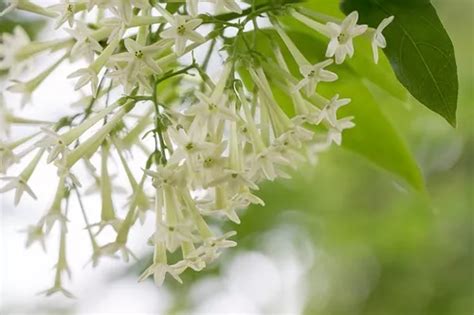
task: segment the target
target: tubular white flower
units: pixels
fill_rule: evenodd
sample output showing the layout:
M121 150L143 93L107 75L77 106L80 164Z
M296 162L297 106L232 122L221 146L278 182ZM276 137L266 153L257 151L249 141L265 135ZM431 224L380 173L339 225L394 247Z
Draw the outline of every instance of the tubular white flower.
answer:
M84 57L89 63L93 62L95 54L102 52L103 48L99 43L93 36L92 30L88 28L86 24L81 21L76 21L76 25L75 29L66 29L66 33L67 32L75 38L75 42L71 50L71 57L78 59L80 57Z
M338 75L332 72L324 69L333 63L332 58L314 65L305 65L300 67L300 71L304 78L294 87L294 91L300 90L305 87L307 96L313 96L319 82L332 82L338 80Z
M5 32L0 35L0 70L9 70L9 77L15 78L22 73L26 66L26 63L19 60L18 55L30 42L30 39L28 35L21 26L15 26L12 34Z
M175 50L177 55L180 56L184 53L187 41L192 41L196 43L201 43L205 41L205 38L194 30L202 23L202 19L193 19L187 20L186 17L179 15L173 16L168 12L164 9L157 5L156 7L160 12L168 21L171 26L167 29L164 30L161 34L162 37L166 39L173 39L175 42Z
M215 232L215 218L239 225L239 212L252 205L265 205L255 193L262 181L289 177L288 170L317 157L320 152L342 143L342 132L354 126L353 117L339 117L339 109L351 100L337 96L329 100L317 93L320 81L329 84L338 78L333 56L338 64L353 53L353 38L366 31L366 26L357 25L357 13L352 13L339 25L336 19L301 9L304 15L292 9L296 5L279 3L260 7L259 12L241 8L241 0L175 0L177 10L167 11L166 1L130 0L56 0L46 9L35 0L9 1L9 10L18 9L49 17L63 30L69 25L67 38L31 42L23 30L17 26L12 34L4 34L0 46L0 70L10 70L9 79L21 72L41 53L62 51L64 57L29 81L16 81L9 89L27 99L66 57L74 68L68 78L75 78L75 89L80 90L80 106L72 105L76 112L51 123L17 116L13 106L0 107L0 172L5 172L37 147L33 158L18 176L6 176L9 181L0 192L15 190L15 204L25 191L35 198L28 182L43 155L57 167L58 185L51 205L36 225L27 228L27 247L36 242L42 244L54 225L59 225L60 240L55 280L52 288L43 292L49 295L57 292L73 297L63 286L62 275L69 270L66 258L67 207L71 193L76 193L92 248L91 262L95 267L102 257L122 257L126 262L135 257L128 243L138 222L143 223L154 213L155 227L147 242L153 246L153 263L139 276L141 281L152 275L157 285L161 285L168 273L181 283L180 275L187 269L202 270L226 249L237 245L231 238L236 232ZM331 59L311 64L277 21L279 9L286 9L295 18L331 39L327 52ZM281 41L272 41L274 56L263 56L257 44L243 39L251 22L256 30L261 22L254 19L256 13L268 18L295 61L303 79L288 66L280 49ZM111 174L110 159L118 156L120 161L116 170L127 175L127 199L123 218L115 200L118 174ZM387 45L381 31L391 22L386 18L376 30L370 30L375 60L379 49ZM24 125L43 130L28 137L10 139L9 128ZM91 192L99 191L101 207L86 210L81 200ZM235 12L216 17L214 13L198 16L201 2L212 2L216 11ZM103 244L97 236L105 226L111 226L112 238ZM89 176L75 177L75 167L81 159ZM100 220L90 223L88 213L100 208ZM287 94L293 104L280 104L277 92ZM90 188L82 190L78 179L91 178ZM202 58L198 48L208 41L209 53ZM246 67L250 81L237 71L242 64ZM211 75L217 67L222 70L220 75ZM145 165L135 165L145 155ZM323 25L312 18L331 22ZM82 58L79 68L74 63Z
M372 38L372 48L374 60L376 64L378 63L379 59L379 48L383 49L387 47L387 43L385 38L382 33L384 29L392 23L394 19L394 16L390 16L392 17L385 18L380 24L377 28L377 29L373 31Z
M346 17L340 25L329 21L326 25L327 33L331 40L326 51L326 57L331 57L335 56L336 64L342 64L347 56L352 57L354 54L353 38L361 35L366 32L368 28L367 25L357 25L358 17L359 17L357 11L354 11Z
M15 190L15 194L14 201L15 207L19 203L24 192L27 192L33 199L37 199L37 198L32 189L29 187L28 182L30 178L38 164L45 151L41 148L30 162L17 177L13 177L9 176L0 178L0 179L5 180L9 180L9 183L0 189L0 193L6 192L11 190Z
M75 21L74 19L74 15L79 12L86 10L87 6L85 2L72 2L69 0L62 0L60 4L50 6L48 9L58 14L57 21L55 27L57 29L62 26L66 21L70 27L73 27Z
M42 131L47 135L36 144L40 147L48 148L49 153L47 161L49 164L56 159L60 154L63 159L69 151L68 146L75 141L83 134L99 121L101 120L109 114L119 106L119 102L116 103L104 109L96 114L91 116L79 125L62 134L59 134L52 130L46 128L42 128Z

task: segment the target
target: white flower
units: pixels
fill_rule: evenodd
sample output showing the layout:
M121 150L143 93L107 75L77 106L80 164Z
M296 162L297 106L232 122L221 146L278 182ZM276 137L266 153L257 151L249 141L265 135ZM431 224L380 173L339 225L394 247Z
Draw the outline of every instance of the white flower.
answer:
M85 9L87 4L78 2L76 3L72 2L69 0L62 0L60 4L52 5L48 9L58 13L57 21L55 27L57 30L61 26L67 21L69 26L73 28L74 22L74 14L80 9Z
M187 221L173 225L171 225L164 223L158 223L156 229L150 240L154 244L164 244L169 252L175 252L177 248L179 248L183 242L195 242L197 239L195 235L193 235L192 230L193 226L191 221Z
M124 43L126 48L128 52L126 55L115 55L111 58L116 61L120 61L137 62L139 66L137 67L144 66L148 67L153 73L157 74L162 72L162 69L158 65L154 59L155 56L166 47L167 41L161 41L149 46L144 46L130 39L125 39Z
M47 234L49 234L55 224L58 223L61 228L66 230L68 220L66 216L63 214L59 204L57 208L53 203L53 205L49 210L39 221L44 222L46 235Z
M334 143L338 145L342 145L342 133L345 129L349 129L354 127L355 126L354 122L352 122L353 117L347 117L336 121L335 127L330 127L329 129L328 136L327 140L329 144Z
M8 177L4 177L0 178L2 180L7 180L9 181L5 186L0 189L0 193L3 193L11 190L15 190L14 203L17 206L24 192L27 192L33 199L37 199L37 198L33 191L28 185L27 181L21 177L20 176L16 177L6 176Z
M172 265L171 266L165 263L154 263L144 271L141 275L138 280L140 282L144 280L153 274L154 281L157 286L161 286L163 284L166 274L169 273L174 279L180 283L182 283L180 276L179 278L179 273L182 272L182 268L179 264L178 266Z
M306 65L301 67L300 71L304 78L294 87L294 91L297 91L304 87L306 88L306 92L308 96L314 95L316 89L319 82L332 82L337 80L338 78L337 74L324 69L333 63L333 59L329 59L322 62L318 63L314 65Z
M134 88L138 82L149 91L153 91L149 78L150 74L158 74L163 71L154 58L162 51L167 48L170 43L168 40L162 40L152 45L144 46L130 39L126 39L124 42L127 50L127 52L116 54L110 58L110 62L116 65L118 69L107 75L110 77L119 80L124 86L125 93L129 93Z
M33 243L38 242L39 242L43 250L46 252L45 238L46 234L44 232L42 223L37 225L32 225L28 226L25 230L21 231L27 233L27 239L25 245L26 248L30 247Z
M47 159L47 163L50 163L56 159L60 154L64 159L66 154L70 151L67 146L69 144L64 141L59 134L47 128L44 127L40 129L47 135L36 144L41 147L49 148L49 154Z
M53 287L47 290L39 292L38 294L45 294L46 296L50 296L57 293L62 293L64 296L72 299L76 297L70 292L62 287L61 283L55 283Z
M245 192L240 192L237 194L233 196L231 200L236 208L241 209L247 208L249 205L253 204L257 204L263 206L265 205L264 201L249 191L243 191Z
M83 87L89 83L91 83L91 90L93 95L97 95L97 92L99 81L97 72L92 69L91 67L86 67L88 68L83 68L76 71L68 75L67 78L79 78L74 86L75 90L78 90Z
M303 144L309 141L313 138L314 133L306 128L297 125L294 126L279 137L279 138L275 139L275 142L282 145L287 147L290 146L298 148L301 148Z
M109 8L113 13L118 15L123 18L130 20L133 15L133 9L134 7L142 9L150 8L149 1L145 0L109 0L110 3Z
M188 268L190 268L195 271L199 271L203 270L206 266L206 264L202 257L194 255L196 253L194 252L192 253L175 264L174 266L178 272L182 272Z
M331 125L335 127L338 123L337 114L338 109L350 103L351 101L352 100L346 98L344 99L339 99L339 95L337 93L332 99L328 101L328 102L318 115L318 118L316 122L313 123L318 124L324 120L328 122Z
M9 70L9 76L13 78L17 77L24 69L26 67L26 63L18 60L17 57L17 53L28 44L30 43L30 39L28 35L21 26L15 26L13 33L6 33L1 34L0 39L0 70Z
M134 258L134 259L138 261L137 257L136 256L126 245L127 244L116 242L111 242L98 248L95 253L95 255L92 260L94 266L94 260L96 266L99 258L105 256L111 257L113 258L117 257L115 254L120 251L122 258L123 262L129 262L130 258L130 256Z
M209 186L213 187L222 185L226 183L231 187L239 187L244 186L249 188L253 190L258 190L259 188L255 182L250 179L250 174L247 172L241 172L230 169L224 169L214 180L209 183Z
M66 31L75 38L75 42L71 50L71 56L76 58L80 57L84 57L89 63L92 63L96 52L100 52L103 50L102 47L97 40L93 37L93 33L89 27L85 23L81 21L77 21L75 29L66 29Z
M329 21L326 25L327 34L331 39L326 52L326 57L331 57L335 56L336 64L342 64L347 56L352 57L354 53L353 38L354 38L365 33L367 29L367 25L357 25L358 17L357 11L354 11L346 17L340 25Z
M170 185L175 186L182 185L185 179L183 172L179 169L177 164L168 163L166 166L160 165L157 167L156 171L144 170L145 173L153 178L153 186L157 188L161 188L165 185Z
M0 173L1 173L5 174L9 167L14 164L18 162L18 157L14 154L12 150L0 140Z
M394 20L394 16L389 17L384 19L373 33L372 38L372 47L374 60L376 64L378 63L379 59L379 53L378 49L381 48L386 48L387 44L386 40L382 33L385 28Z
M185 113L187 115L195 116L199 117L204 120L207 124L211 124L212 127L216 121L225 120L236 121L239 117L231 111L226 105L227 105L226 99L224 95L214 96L208 97L202 93L196 90L195 95L199 100L199 103L191 106Z
M204 127L196 123L193 123L187 133L183 128L170 127L167 131L170 137L173 142L177 145L177 149L173 153L170 159L170 163L178 163L185 158L191 163L196 154L205 152L213 149L215 145L211 143L205 141L206 133L206 128L201 128Z
M271 181L275 180L281 173L279 172L278 167L284 165L289 165L291 162L281 155L281 153L271 148L267 148L255 156L255 160L253 163L253 169L260 177L260 173L265 178Z
M234 241L227 239L238 234L234 231L230 231L219 237L211 237L204 240L204 244L199 247L194 254L201 257L206 263L210 263L219 257L223 249L234 247L238 244Z
M175 42L175 51L178 56L180 56L184 53L186 46L187 41L189 40L197 43L201 43L205 41L204 37L194 30L202 23L202 19L193 19L187 20L185 16L177 15L170 19L169 13L164 17L168 17L167 20L171 25L168 29L164 30L161 34L162 38L169 39L173 39Z

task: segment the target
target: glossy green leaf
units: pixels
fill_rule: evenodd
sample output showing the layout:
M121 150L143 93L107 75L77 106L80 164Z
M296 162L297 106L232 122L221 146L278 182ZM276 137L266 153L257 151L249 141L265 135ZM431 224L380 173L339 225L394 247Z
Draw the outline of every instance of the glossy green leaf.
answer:
M346 14L356 10L360 13L360 22L376 27L382 19L394 15L395 19L392 25L385 30L384 34L388 42L388 46L385 51L399 80L414 97L433 111L441 115L454 126L456 122L456 112L458 96L458 84L457 69L453 45L437 14L435 9L428 0L344 0L341 7Z

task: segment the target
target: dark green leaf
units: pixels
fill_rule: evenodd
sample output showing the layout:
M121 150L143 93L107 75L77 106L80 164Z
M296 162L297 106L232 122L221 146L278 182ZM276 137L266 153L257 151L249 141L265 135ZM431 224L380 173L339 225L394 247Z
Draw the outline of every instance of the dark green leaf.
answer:
M457 69L453 45L436 12L435 8L431 5L429 0L343 0L342 9L347 14L355 10L359 11L361 22L373 27L377 26L384 17L395 16L394 22L384 32L388 45L385 51L399 80L415 98L432 110L442 116L454 126L456 122L456 113L458 93L458 86Z

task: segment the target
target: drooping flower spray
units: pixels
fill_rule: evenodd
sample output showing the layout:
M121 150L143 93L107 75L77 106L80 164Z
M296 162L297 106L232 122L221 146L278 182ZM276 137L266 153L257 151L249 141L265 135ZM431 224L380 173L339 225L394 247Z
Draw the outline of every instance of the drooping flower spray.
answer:
M20 116L17 109L1 104L0 172L8 174L12 164L25 162L23 171L1 178L8 181L0 192L14 191L16 204L27 194L35 198L34 189L28 183L40 163L50 163L57 168L57 190L50 207L35 225L28 227L27 247L38 241L43 247L51 229L59 228L60 242L56 278L52 289L45 291L47 295L59 292L72 296L63 286L62 274L69 271L66 257L68 217L67 209L74 203L81 208L92 249L91 260L94 266L105 256L121 255L126 262L135 255L127 242L131 227L152 219L156 230L148 238L154 252L152 263L140 277L140 281L152 275L157 285L162 285L167 273L180 282L180 274L189 269L200 271L217 259L224 250L237 244L231 239L235 232L217 232L214 218L240 224L239 211L253 204L265 205L257 193L261 181L288 177L288 171L334 144L341 145L343 131L354 126L351 117L340 117L338 109L350 103L350 95L336 95L328 100L318 93L318 85L338 81L337 67L355 53L353 39L365 33L373 39L374 61L378 62L378 49L387 46L381 31L394 19L387 18L376 31L358 23L358 15L355 11L342 21L322 18L300 7L300 0L270 1L253 6L233 0L186 0L181 1L131 0L58 0L56 5L46 7L33 0L9 0L3 14L18 10L33 13L52 21L56 29L63 28L68 35L60 39L52 32L50 40L31 41L19 25L12 34L4 34L0 46L0 69L9 71L8 93L20 93L23 97L23 105L28 107L38 88L61 64L82 61L75 71L63 74L82 94L82 108L70 107L74 113L55 122L41 121ZM304 56L279 19L287 15L328 39L327 50L323 52L325 59L313 64ZM248 32L259 32L261 28L273 29L272 55L256 54L254 44L247 40ZM126 206L115 203L113 197L117 190L110 168L112 158L126 177L128 201ZM86 197L84 186L91 175L101 199L100 207L89 209L81 201ZM51 52L62 52L33 77L28 75L38 55ZM27 124L37 129L31 135L16 139L9 138L9 128ZM295 114L290 116L285 112L274 93L279 88L291 98ZM116 238L109 243L101 244L98 237L106 227L114 231ZM282 50L288 51L301 73L292 73ZM136 170L135 154L146 155L146 162ZM100 211L99 222L89 222L90 211ZM77 171L78 164L86 165L87 177ZM240 44L249 54L241 53Z

